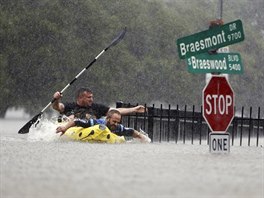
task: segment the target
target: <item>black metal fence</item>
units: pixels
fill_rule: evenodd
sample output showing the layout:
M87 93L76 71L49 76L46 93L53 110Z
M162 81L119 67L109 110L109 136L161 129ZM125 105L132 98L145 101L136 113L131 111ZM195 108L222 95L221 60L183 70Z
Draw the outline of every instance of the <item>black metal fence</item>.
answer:
M198 141L199 144L208 143L210 130L202 115L202 107L198 108L194 106L188 108L186 104L181 110L178 105L172 109L171 104L165 109L162 104L158 108L154 105L150 107L144 106L148 108L147 112L140 114L132 114L134 115L123 116L122 122L126 127L130 127L136 129L140 128L148 133L153 142L167 142L184 143L189 142L193 144ZM256 113L253 114L253 108L246 109L243 107L240 109L235 109L236 115L234 118L227 131L230 133L230 137L231 145L238 145L259 146L264 144L259 142L264 140L264 117L263 112L259 106ZM135 106L128 103L117 102L115 107L130 107Z

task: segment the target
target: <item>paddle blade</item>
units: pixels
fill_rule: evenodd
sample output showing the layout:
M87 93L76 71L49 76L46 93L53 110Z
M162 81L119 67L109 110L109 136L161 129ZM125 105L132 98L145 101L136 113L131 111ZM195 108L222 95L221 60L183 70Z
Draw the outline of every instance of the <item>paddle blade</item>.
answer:
M35 116L22 127L18 132L20 134L24 134L28 133L30 128L32 125L32 124L36 123L39 118L41 117L42 113L42 112L40 113Z
M126 31L126 27L125 26L124 30L122 30L119 34L111 43L106 49L107 49L117 44L123 39L125 35L127 30Z

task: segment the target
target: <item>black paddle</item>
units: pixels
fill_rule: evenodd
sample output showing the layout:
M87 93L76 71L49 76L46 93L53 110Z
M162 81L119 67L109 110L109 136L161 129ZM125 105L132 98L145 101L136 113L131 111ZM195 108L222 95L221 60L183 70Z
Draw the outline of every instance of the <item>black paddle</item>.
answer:
M108 46L97 55L92 62L89 63L80 73L76 75L74 79L68 84L60 91L61 94L71 85L75 82L80 75L92 65L93 65L100 56L111 47L116 45L117 44L123 39L126 32L126 28L123 29L115 39L111 42L109 46ZM21 128L18 132L20 134L24 134L29 132L30 127L40 119L43 112L57 99L52 99L54 100L50 101L48 105L44 108L43 108L41 112L36 115Z

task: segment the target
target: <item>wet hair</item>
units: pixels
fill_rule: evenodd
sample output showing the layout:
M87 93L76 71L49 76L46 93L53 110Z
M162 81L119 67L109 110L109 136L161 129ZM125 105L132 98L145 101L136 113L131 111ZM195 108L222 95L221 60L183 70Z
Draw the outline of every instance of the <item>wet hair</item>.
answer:
M93 93L91 89L83 87L81 88L79 88L76 93L75 96L76 99L84 93L84 92Z
M106 117L107 119L112 117L113 114L117 114L121 116L121 114L119 110L115 109L110 109L112 110L109 110Z

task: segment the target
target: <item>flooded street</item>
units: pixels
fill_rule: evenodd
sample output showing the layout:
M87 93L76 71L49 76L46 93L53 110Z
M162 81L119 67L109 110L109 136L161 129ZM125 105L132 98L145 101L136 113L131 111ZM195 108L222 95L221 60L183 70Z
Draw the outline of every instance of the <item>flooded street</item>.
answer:
M118 145L94 144L64 141L50 131L51 136L56 138L48 138L44 136L38 139L36 133L33 139L31 133L23 135L16 132L29 120L13 119L0 119L1 149L0 153L1 161L1 198L52 198L67 197L82 198L86 197L93 198L115 197L144 198L153 197L162 198L189 197L202 198L208 197L253 198L262 198L264 185L264 157L263 147L233 146L229 155L214 155L209 153L208 145L199 145L167 143L139 144L122 144Z

